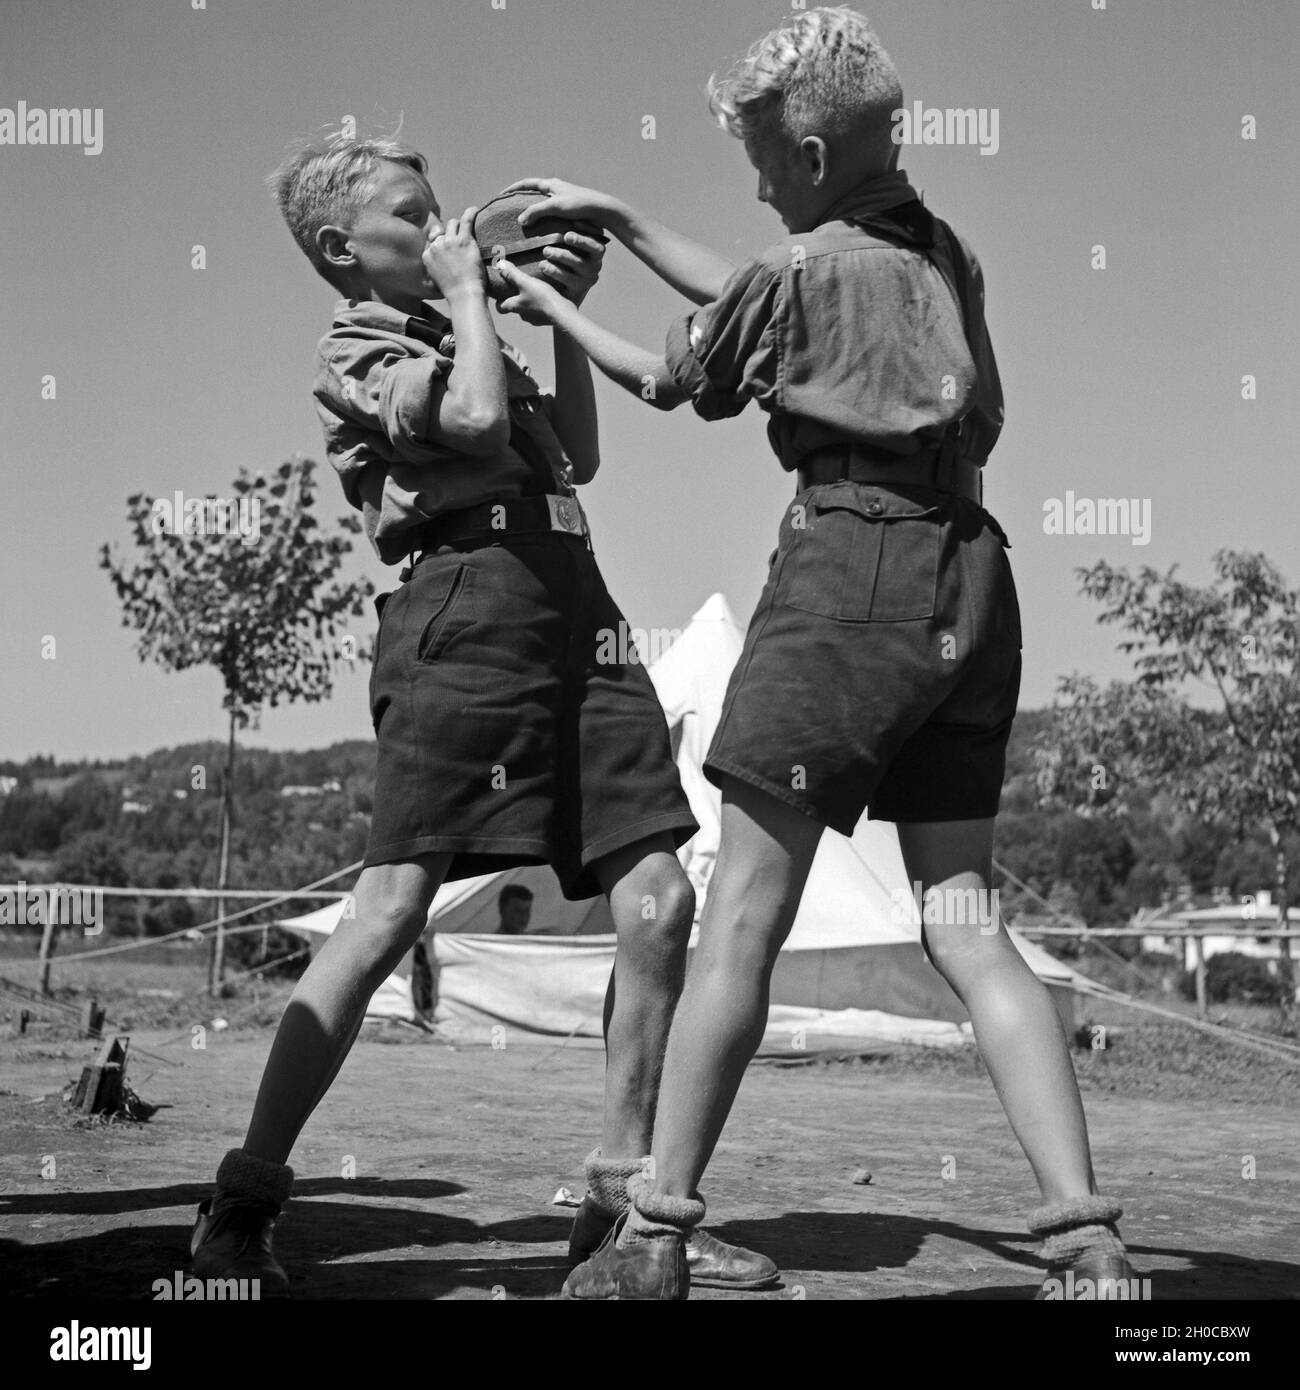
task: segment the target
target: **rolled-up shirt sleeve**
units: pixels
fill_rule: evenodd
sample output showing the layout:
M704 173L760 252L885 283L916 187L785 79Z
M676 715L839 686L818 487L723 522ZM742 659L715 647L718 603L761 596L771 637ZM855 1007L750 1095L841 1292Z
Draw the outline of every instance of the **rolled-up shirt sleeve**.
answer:
M736 415L752 400L771 406L777 404L778 378L778 319L782 283L780 273L766 262L757 258L740 267L728 281L718 299L674 321L667 330L665 363L676 384L689 396L698 415L710 421Z
M397 457L412 463L427 462L437 442L437 406L446 388L446 378L453 360L432 354L411 356L394 349L391 343L350 337L336 342L325 359L317 384L317 397L335 413L385 435Z

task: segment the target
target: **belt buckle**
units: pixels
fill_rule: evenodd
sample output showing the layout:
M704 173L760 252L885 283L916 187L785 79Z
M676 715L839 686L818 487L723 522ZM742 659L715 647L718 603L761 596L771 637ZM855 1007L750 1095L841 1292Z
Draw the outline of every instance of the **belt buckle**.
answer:
M579 503L576 498L564 495L548 494L546 498L551 520L551 530L584 537L587 533L586 521Z

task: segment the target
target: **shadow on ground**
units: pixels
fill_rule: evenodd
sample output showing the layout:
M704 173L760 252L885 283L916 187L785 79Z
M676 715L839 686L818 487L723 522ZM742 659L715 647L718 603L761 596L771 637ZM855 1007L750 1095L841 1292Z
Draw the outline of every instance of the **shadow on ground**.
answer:
M361 1179L303 1179L277 1229L277 1253L290 1271L297 1298L343 1300L461 1296L556 1297L567 1269L564 1257L571 1215L550 1212L485 1223L424 1206L467 1192L460 1182L425 1179ZM818 1211L731 1222L709 1228L723 1239L764 1251L787 1273L783 1287L766 1296L789 1297L797 1286L816 1299L817 1274L862 1276L861 1297L873 1294L873 1275L889 1275L888 1297L1019 1300L1031 1297L1042 1277L1032 1238L1020 1232L987 1231L941 1220L875 1213L831 1213ZM112 1220L111 1228L41 1242L0 1241L0 1293L13 1298L151 1298L153 1283L186 1269L192 1210L211 1190L207 1183L73 1193L41 1191L0 1196L0 1217ZM1139 1275L1151 1273L1145 1259L1184 1262L1182 1269L1157 1268L1151 1276L1154 1299L1287 1299L1300 1292L1300 1264L1245 1258L1218 1251L1138 1245L1131 1250ZM933 1284L950 1281L922 1247L937 1236L1014 1266L1015 1282L972 1280L957 1255L949 1274L958 1287L935 1293ZM179 1220L132 1224L131 1215L175 1212ZM424 1258L420 1247L437 1248L440 1258Z

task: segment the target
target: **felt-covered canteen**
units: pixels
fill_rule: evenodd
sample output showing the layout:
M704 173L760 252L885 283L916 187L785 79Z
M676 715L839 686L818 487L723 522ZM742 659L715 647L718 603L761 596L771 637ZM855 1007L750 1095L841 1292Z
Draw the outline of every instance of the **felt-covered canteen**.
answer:
M484 203L475 214L472 230L484 261L488 295L496 301L506 297L513 291L495 267L500 260L507 259L522 272L536 276L546 260L543 252L547 246L562 244L565 233L576 229L603 242L608 241L602 232L564 217L546 216L533 222L526 228L520 226L518 217L528 207L545 199L547 195L541 192L519 191L500 194Z

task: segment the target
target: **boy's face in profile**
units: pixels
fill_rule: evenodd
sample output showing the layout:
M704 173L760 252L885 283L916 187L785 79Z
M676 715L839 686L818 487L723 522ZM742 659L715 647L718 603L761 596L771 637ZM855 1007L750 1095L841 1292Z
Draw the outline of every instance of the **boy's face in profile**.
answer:
M796 234L811 230L817 225L817 216L827 201L824 190L812 182L812 173L800 150L790 150L785 142L778 139L749 136L744 142L746 153L759 175L758 199L770 205L780 217L789 232Z
M354 274L368 289L370 296L401 311L417 313L422 300L442 297L442 291L421 259L430 236L443 230L439 206L427 179L408 166L383 160L373 192L355 216L345 234L348 248L355 258Z

